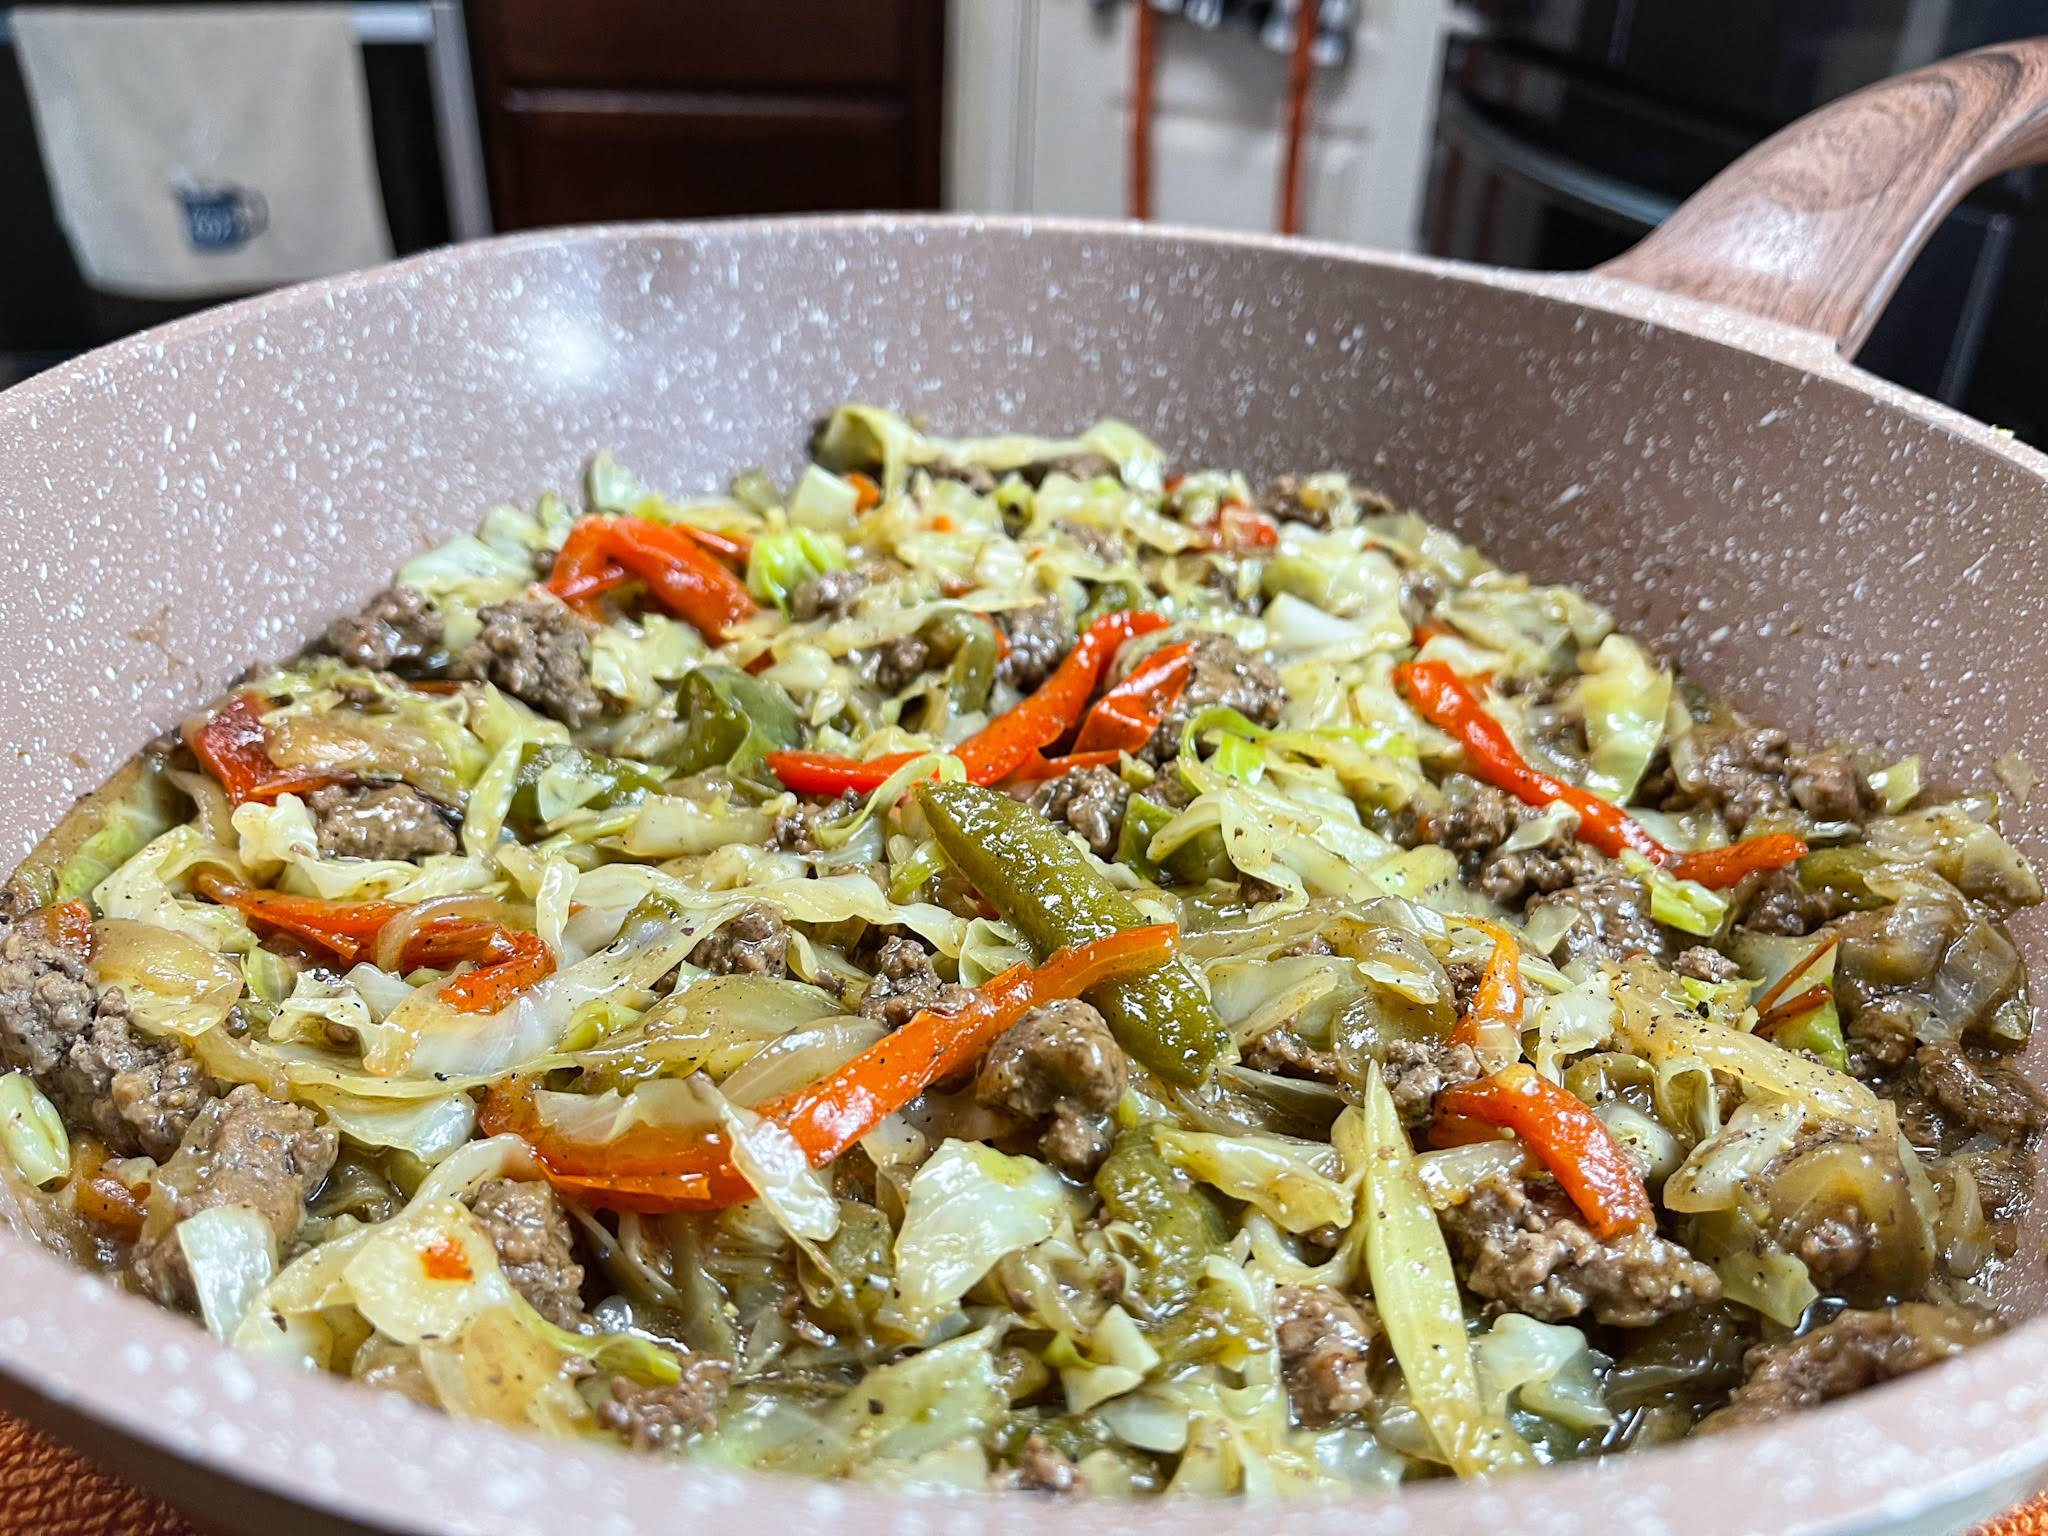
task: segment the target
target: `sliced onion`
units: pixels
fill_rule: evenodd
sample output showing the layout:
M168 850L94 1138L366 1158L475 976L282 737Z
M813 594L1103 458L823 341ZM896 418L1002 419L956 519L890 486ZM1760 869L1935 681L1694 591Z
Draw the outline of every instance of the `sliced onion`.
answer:
M135 1021L148 1029L197 1036L224 1020L243 989L242 969L228 957L215 953L184 933L137 920L114 918L95 923L92 970L102 984L123 988Z
M456 894L431 899L415 904L385 924L378 934L373 956L376 968L395 975L403 974L402 958L408 942L424 925L436 919L447 917L517 926L513 909L499 898L476 894Z
M823 1078L881 1039L888 1031L876 1020L841 1016L772 1040L723 1082L722 1090L733 1103L750 1107Z

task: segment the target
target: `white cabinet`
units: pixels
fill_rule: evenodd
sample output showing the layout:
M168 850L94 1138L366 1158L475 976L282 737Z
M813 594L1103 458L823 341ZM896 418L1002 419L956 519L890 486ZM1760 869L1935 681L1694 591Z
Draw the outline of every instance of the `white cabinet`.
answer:
M951 0L948 72L947 203L957 209L1119 217L1124 215L1131 55L1131 0L1104 15L1082 0ZM1444 0L1366 0L1348 63L1318 70L1305 158L1305 234L1395 249L1415 247L1447 10ZM1154 216L1164 222L1265 230L1275 227L1287 62L1239 26L1207 31L1177 16L1159 16L1154 139Z

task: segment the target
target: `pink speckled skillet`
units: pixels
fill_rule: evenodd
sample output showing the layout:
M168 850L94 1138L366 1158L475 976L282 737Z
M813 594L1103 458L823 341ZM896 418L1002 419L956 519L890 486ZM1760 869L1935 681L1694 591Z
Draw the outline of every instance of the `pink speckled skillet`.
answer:
M811 419L845 398L893 402L962 432L1001 423L1058 430L1114 413L1156 435L1184 462L1277 470L1344 465L1541 577L1577 582L1688 658L1705 681L1812 738L1844 733L1927 756L1937 775L1982 780L1994 754L2015 748L2048 766L2048 674L2035 657L2048 621L2048 459L1845 363L1925 234L1968 184L2043 149L2048 42L1977 53L1840 102L1753 153L1605 275L1542 278L1262 239L1058 222L859 218L583 230L489 242L219 310L99 352L0 395L0 793L15 857L150 735L205 699L249 658L282 653L427 543L470 528L491 501L569 485L595 445L674 488L711 487L734 464L792 465ZM1183 1532L1333 1531L1448 1536L1947 1531L2021 1496L2048 1467L2048 1322L2032 1322L1960 1361L1770 1428L1487 1488L1425 1487L1397 1499L1330 1507L1103 1507L1022 1497L911 1501L856 1487L754 1479L547 1445L233 1357L197 1330L0 1234L0 1400L226 1530L595 1532ZM2035 1313L2044 1292L2038 1224L1999 1289L2015 1318ZM2041 801L2011 823L2033 858L2048 858ZM2042 995L2048 923L2016 925Z

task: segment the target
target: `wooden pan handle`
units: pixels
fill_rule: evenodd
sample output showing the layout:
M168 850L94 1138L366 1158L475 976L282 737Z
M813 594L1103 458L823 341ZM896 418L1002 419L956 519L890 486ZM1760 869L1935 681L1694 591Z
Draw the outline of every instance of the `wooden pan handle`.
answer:
M1845 356L1858 350L1922 245L1956 203L1981 180L2048 156L2048 37L1984 47L1862 89L1795 122L1738 159L1631 250L1600 268L1599 272L1833 336Z

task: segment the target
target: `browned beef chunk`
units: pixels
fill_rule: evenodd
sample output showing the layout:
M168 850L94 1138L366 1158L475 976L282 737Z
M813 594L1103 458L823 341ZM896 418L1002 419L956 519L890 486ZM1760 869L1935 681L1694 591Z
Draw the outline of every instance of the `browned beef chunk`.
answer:
M1953 1117L1973 1130L1986 1132L2009 1141L2021 1137L2043 1124L2043 1105L2037 1092L2010 1066L1987 1053L1947 1043L1921 1046L1915 1056L1918 1080L1923 1091Z
M1275 669L1242 649L1232 640L1220 634L1204 634L1194 639L1189 680L1179 700L1167 712L1141 754L1154 763L1167 763L1178 753L1183 733L1191 722L1206 709L1219 706L1234 709L1261 726L1277 725L1288 696Z
M923 1009L934 1008L944 1011L964 1006L973 996L969 989L940 980L932 965L930 951L913 938L890 938L883 944L874 961L875 978L860 1000L859 1015L880 1020L889 1029L899 1028Z
M1475 883L1479 873L1519 824L1523 806L1511 795L1463 775L1451 775L1444 784L1447 803L1443 809L1417 821L1404 832L1401 840L1409 847L1431 844L1443 847L1459 859L1462 877Z
M1552 827L1540 843L1511 852L1493 852L1485 858L1474 882L1481 893L1509 908L1520 908L1531 896L1557 892L1574 884L1584 873L1587 865L1570 831ZM1518 825L1534 820L1540 812L1517 804L1515 811Z
M1115 855L1130 794L1129 786L1111 768L1079 768L1039 784L1026 802L1055 824L1063 823L1080 833L1096 856L1107 860Z
M1079 452L1025 465L1018 472L1032 486L1040 485L1050 474L1061 473L1084 483L1102 477L1120 478L1120 471L1114 461L1099 453Z
M868 575L856 567L843 567L816 575L799 584L790 594L790 609L792 617L799 621L811 621L823 617L836 619L845 616L870 583Z
M1560 942L1565 960L1581 959L1619 961L1633 955L1644 955L1661 963L1670 957L1668 937L1651 915L1649 890L1641 881L1623 872L1621 866L1582 844L1571 855L1577 877L1572 884L1530 902L1529 913L1549 904L1568 904L1580 915Z
M125 1000L118 989L100 989L90 980L85 962L75 952L51 941L32 926L11 929L0 942L0 1064L33 1077L69 1125L92 1129L117 1154L168 1158L212 1094L205 1072L176 1038L150 1039L132 1029Z
M1363 1411L1374 1400L1367 1355L1378 1328L1377 1321L1332 1286L1279 1286L1274 1297L1275 1336L1288 1394L1298 1421L1311 1428L1325 1426L1345 1416Z
M1736 925L1761 933L1795 937L1808 935L1838 914L1832 901L1822 893L1808 891L1799 882L1795 867L1747 876L1729 893Z
M803 853L818 853L822 848L817 835L819 826L850 818L858 812L865 800L857 792L849 791L836 799L799 802L793 809L778 815L772 833L773 846L779 849Z
M1107 1113L1119 1102L1128 1079L1128 1065L1100 1013L1085 1003L1072 999L1029 1010L989 1046L977 1076L976 1097L982 1103L1032 1121L1051 1119L1038 1144L1042 1153L1052 1165L1078 1179L1091 1175L1109 1151L1113 1132Z
M993 1474L989 1482L992 1489L1062 1494L1085 1493L1087 1486L1086 1480L1072 1460L1040 1432L1032 1431L1019 1449L1013 1466Z
M623 1375L612 1378L606 1399L598 1404L595 1415L599 1425L639 1452L677 1447L695 1433L712 1429L731 1381L732 1363L721 1356L685 1353L681 1358L682 1376L675 1384L653 1387L639 1386Z
M544 1180L504 1180L489 1181L478 1190L473 1203L474 1215L491 1240L508 1281L542 1317L562 1328L574 1330L587 1320L580 1302L584 1268L574 1260L569 1220L551 1185Z
M992 494L997 488L998 482L993 472L982 464L958 462L941 457L924 466L933 479L950 479L965 485L971 490L982 495Z
M1680 753L1669 774L1646 780L1641 792L1643 802L1668 810L1716 810L1738 836L1755 816L1790 814L1793 803L1786 780L1790 771L1787 734L1775 729L1745 726L1696 730L1689 752Z
M1341 1076L1341 1065L1334 1053L1311 1046L1294 1028L1284 1023L1264 1032L1246 1046L1242 1065L1252 1070L1279 1076L1334 1082Z
M1417 1127L1432 1119L1435 1096L1446 1088L1475 1081L1484 1074L1482 1066L1471 1046L1436 1040L1394 1040L1387 1045L1381 1065L1383 1077L1404 1124Z
M1453 960L1443 966L1452 990L1452 1010L1455 1017L1462 1019L1473 1003L1484 974L1484 963L1477 960Z
M1847 752L1830 749L1795 755L1788 765L1788 785L1790 796L1802 811L1817 821L1862 823L1881 802Z
M441 618L417 588L391 587L373 597L358 614L337 619L325 631L324 645L351 666L372 671L412 671L438 651L444 638Z
M1731 958L1710 946L1694 945L1681 952L1672 963L1671 969L1679 975L1710 983L1727 983L1740 977L1740 968Z
M280 1250L298 1232L307 1200L332 1168L338 1151L338 1133L303 1106L278 1102L246 1083L211 1105L190 1126L179 1149L157 1174L158 1191L169 1195L177 1222L222 1205L243 1205L255 1210L276 1237ZM142 1240L133 1257L135 1273L144 1290L166 1306L192 1306L191 1277L173 1226Z
M1683 1248L1645 1227L1602 1241L1579 1221L1567 1197L1554 1184L1496 1177L1481 1185L1466 1201L1439 1214L1468 1290L1544 1321L1563 1321L1588 1313L1603 1324L1637 1328L1719 1297L1721 1284L1714 1271L1697 1261Z
M915 632L894 637L874 648L875 685L881 692L893 695L913 683L933 665L936 655L931 645Z
M1075 642L1075 628L1056 599L1049 599L1039 604L994 615L1009 647L996 666L995 680L1027 693L1045 681Z
M314 819L321 853L331 857L408 861L436 854L453 854L459 846L445 810L407 784L330 786L312 792L307 802Z
M523 702L575 729L598 719L604 707L589 678L590 631L587 623L563 604L549 599L530 599L489 606L480 610L481 632L455 656L448 674L454 678L487 680Z
M1993 1317L1970 1310L1923 1303L1909 1303L1876 1310L1849 1310L1811 1333L1753 1347L1745 1358L1745 1380L1735 1391L1727 1407L1701 1421L1701 1431L1717 1431L1770 1420L1933 1365L1997 1334L2002 1328Z
M786 922L775 908L765 903L753 903L695 945L690 957L692 962L716 974L744 974L782 977L788 974L787 964L790 936Z
M1279 520L1297 522L1318 529L1327 529L1330 525L1329 509L1319 502L1313 506L1305 504L1301 498L1301 483L1298 476L1282 475L1274 480L1258 501L1258 509Z

